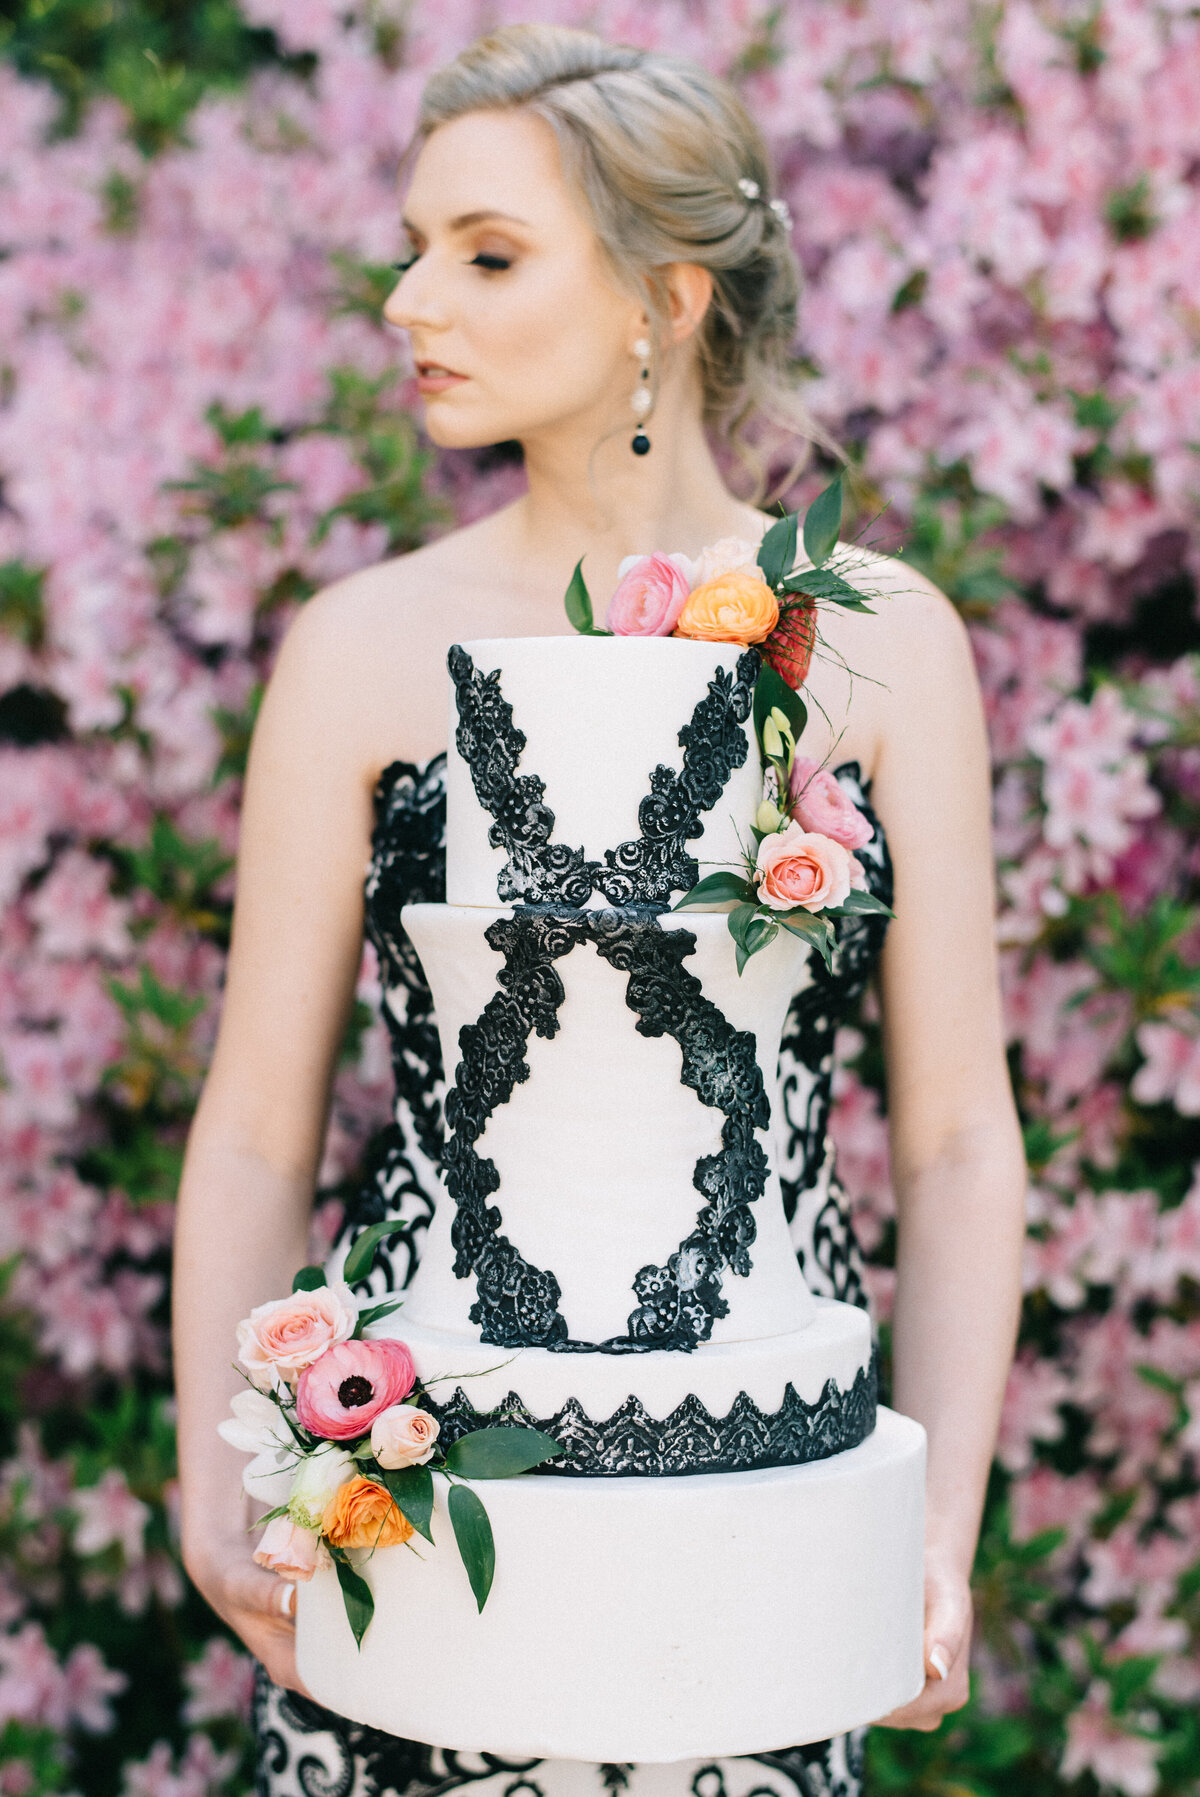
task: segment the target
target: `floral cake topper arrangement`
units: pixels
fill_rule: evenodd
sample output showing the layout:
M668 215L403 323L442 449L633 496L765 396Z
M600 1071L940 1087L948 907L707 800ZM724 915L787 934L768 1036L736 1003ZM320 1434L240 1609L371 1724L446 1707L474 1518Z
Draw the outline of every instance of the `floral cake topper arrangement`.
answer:
M375 1610L372 1591L361 1569L377 1548L405 1544L414 1550L414 1533L433 1545L434 1469L449 1481L447 1505L452 1531L479 1611L486 1603L495 1570L494 1542L486 1508L468 1482L518 1475L564 1452L562 1444L537 1430L516 1425L493 1426L464 1434L443 1450L438 1419L420 1402L433 1380L419 1380L408 1345L395 1338L368 1339L365 1329L399 1307L400 1299L361 1304L349 1287L366 1276L379 1241L400 1226L390 1219L360 1234L345 1262L343 1281L330 1285L322 1267L304 1267L296 1274L291 1295L259 1305L238 1326L238 1363L248 1383L231 1401L233 1416L217 1426L225 1441L254 1457L242 1475L246 1492L274 1506L253 1525L264 1531L253 1558L288 1581L305 1582L332 1563L339 1581L348 1621L359 1647Z
M836 939L835 920L870 913L893 915L867 888L866 875L854 852L871 841L874 828L826 768L796 750L808 718L800 693L820 638L816 617L822 603L870 613L872 595L856 588L834 564L841 522L842 494L840 475L816 497L805 514L785 513L756 544L730 537L704 549L697 559L678 552L631 556L621 562L603 628L597 627L580 560L564 597L568 619L582 635L670 636L756 647L760 657L752 710L764 773L764 795L751 825L742 868L708 874L674 907L734 901L727 922L736 945L738 972L784 928L808 941L830 966ZM811 567L795 570L797 545L802 540Z

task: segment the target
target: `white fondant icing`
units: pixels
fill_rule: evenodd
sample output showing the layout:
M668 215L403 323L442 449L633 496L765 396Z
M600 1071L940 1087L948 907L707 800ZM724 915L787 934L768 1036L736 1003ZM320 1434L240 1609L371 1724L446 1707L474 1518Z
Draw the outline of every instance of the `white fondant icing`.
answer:
M863 1309L831 1299L815 1298L813 1317L803 1328L787 1334L744 1341L700 1344L691 1354L661 1349L633 1355L566 1355L536 1348L504 1349L412 1322L406 1305L369 1331L372 1336L388 1335L403 1340L411 1349L419 1378L432 1384L431 1395L439 1404L449 1399L463 1374L465 1392L477 1410L487 1411L515 1391L532 1415L548 1419L574 1396L592 1421L607 1420L631 1394L638 1398L651 1416L661 1420L693 1393L716 1418L724 1417L742 1391L765 1413L780 1409L788 1382L806 1403L816 1403L829 1379L848 1392L860 1370L869 1365L872 1345L869 1319Z
M562 1286L561 1311L575 1340L598 1341L624 1333L637 1300L632 1283L641 1266L663 1265L693 1228L704 1199L692 1183L698 1158L719 1151L724 1114L681 1083L682 1055L674 1037L643 1038L625 998L627 976L601 960L592 944L580 944L554 964L566 992L553 1039L531 1036L525 1055L531 1074L493 1114L476 1147L498 1168L501 1229L529 1263L553 1272ZM774 1091L780 1034L791 995L805 982L809 947L787 932L751 959L740 977L724 915L688 911L663 915L662 928L692 931L697 949L683 964L734 1027L754 1033L766 1092ZM508 908L406 905L401 918L420 956L433 996L448 1076L461 1060L458 1038L463 1024L475 1024L496 987L502 958L484 939L484 930ZM721 1289L730 1311L713 1326L714 1342L780 1335L804 1326L813 1304L789 1242L769 1128L758 1137L773 1166L764 1193L751 1207L757 1230L748 1276L724 1270ZM448 1195L440 1199L406 1303L406 1318L429 1327L478 1335L467 1314L476 1297L475 1280L455 1277L450 1231L455 1206Z
M420 1557L401 1546L378 1550L364 1565L377 1607L359 1652L346 1622L336 1575L328 1569L297 1590L297 1650L300 1675L316 1700L345 1715L403 1736L453 1749L633 1763L768 1752L819 1739L876 1719L922 1689L924 1430L908 1419L881 1409L877 1429L860 1447L801 1467L678 1477L567 1480L535 1475L478 1484L496 1540L496 1576L486 1607L479 1615L452 1540L440 1474L431 1545L415 1537Z
M650 791L650 775L659 763L678 771L684 754L677 740L719 666L733 670L744 651L739 645L703 643L670 638L595 638L562 636L472 640L462 645L482 675L499 668L502 696L512 707L514 725L527 737L517 774L539 776L545 783L545 800L555 815L554 840L602 861L604 851L639 837L638 805ZM479 805L468 768L454 745L458 719L454 690L451 685L447 769L446 889L450 905L495 906L506 854L487 840L493 818ZM702 875L742 861L739 837L746 843L761 795L762 774L751 721L747 719L745 764L734 770L714 808L703 816L703 833L686 844ZM591 905L606 903L602 895L592 894Z

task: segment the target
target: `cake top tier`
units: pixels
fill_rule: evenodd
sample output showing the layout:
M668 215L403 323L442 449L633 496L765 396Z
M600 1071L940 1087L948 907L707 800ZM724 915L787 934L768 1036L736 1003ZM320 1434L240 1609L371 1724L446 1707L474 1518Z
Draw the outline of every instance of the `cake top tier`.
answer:
M579 906L673 901L704 874L737 863L763 788L751 717L758 655L737 645L655 637L555 636L479 639L452 647L447 800L447 901L459 905L556 902Z

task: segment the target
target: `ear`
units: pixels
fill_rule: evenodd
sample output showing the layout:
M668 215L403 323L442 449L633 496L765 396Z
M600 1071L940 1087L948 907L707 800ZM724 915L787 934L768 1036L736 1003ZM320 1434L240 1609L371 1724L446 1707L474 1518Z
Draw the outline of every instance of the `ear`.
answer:
M665 273L672 341L678 343L690 337L702 323L713 294L713 279L710 271L695 263L678 262L667 265Z

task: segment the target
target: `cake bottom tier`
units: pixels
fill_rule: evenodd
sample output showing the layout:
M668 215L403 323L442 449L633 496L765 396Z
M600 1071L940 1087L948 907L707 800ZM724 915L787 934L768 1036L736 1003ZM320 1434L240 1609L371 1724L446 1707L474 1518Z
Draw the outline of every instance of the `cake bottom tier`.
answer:
M402 1545L377 1551L364 1566L377 1606L360 1651L356 1648L332 1568L297 1590L297 1642L299 1674L316 1700L341 1714L407 1738L459 1751L631 1763L769 1752L819 1739L873 1721L922 1688L924 1431L917 1423L881 1407L876 1430L858 1447L809 1465L682 1477L578 1479L523 1477L477 1484L496 1537L496 1572L486 1607L479 1614L451 1536L444 1477L435 1474L434 1547L414 1536L421 1558Z

